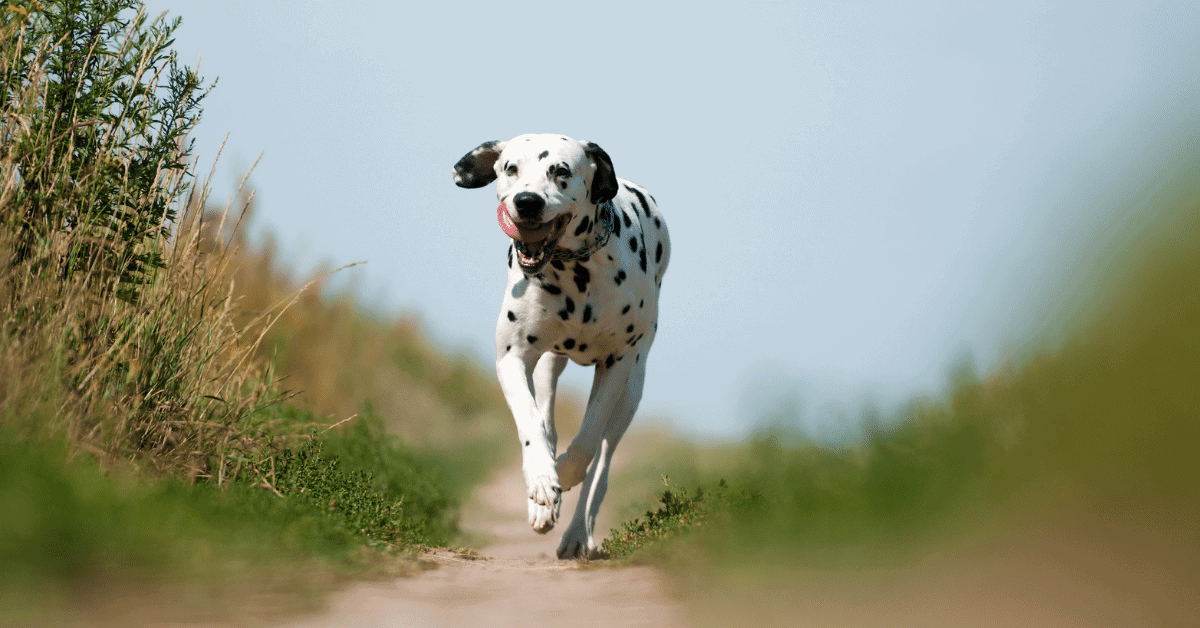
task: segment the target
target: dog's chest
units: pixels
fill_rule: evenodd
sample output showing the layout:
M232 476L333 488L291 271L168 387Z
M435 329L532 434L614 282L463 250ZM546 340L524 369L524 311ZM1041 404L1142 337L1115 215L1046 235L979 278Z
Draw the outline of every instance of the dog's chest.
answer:
M637 360L639 347L648 346L653 337L657 315L657 287L653 273L640 271L637 255L615 240L585 261L553 261L536 276L525 277L519 270L511 272L498 330L507 350L559 353L582 365L611 363L633 352Z

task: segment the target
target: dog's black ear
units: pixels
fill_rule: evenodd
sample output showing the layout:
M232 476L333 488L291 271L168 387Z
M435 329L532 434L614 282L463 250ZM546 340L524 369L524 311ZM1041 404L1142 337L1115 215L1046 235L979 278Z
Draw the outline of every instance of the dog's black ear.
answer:
M468 188L477 188L485 186L494 181L497 177L494 167L497 160L507 142L495 141L490 141L482 144L461 158L453 167L454 181L459 187Z
M592 159L596 166L596 171L593 176L590 191L590 201L596 205L610 200L616 196L619 189L612 162L607 153L595 143L587 142L584 146L585 154Z

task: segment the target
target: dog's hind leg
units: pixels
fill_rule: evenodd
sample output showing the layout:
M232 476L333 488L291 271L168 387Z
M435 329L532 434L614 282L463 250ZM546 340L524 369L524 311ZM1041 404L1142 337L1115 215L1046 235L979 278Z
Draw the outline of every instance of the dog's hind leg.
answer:
M567 490L581 482L598 449L602 437L610 421L625 421L626 427L640 401L645 374L645 359L635 362L626 360L618 361L609 367L602 364L596 366L592 390L580 430L562 455L557 459L557 471L562 487ZM629 407L629 416L624 416L625 407Z
M514 418L522 448L523 470L527 486L529 523L535 531L544 534L554 527L558 516L561 499L561 490L555 467L556 436L553 419L553 406L557 380L566 364L566 358L546 353L538 357L507 354L497 362L498 377Z
M609 473L612 457L621 438L631 423L641 398L645 372L645 360L632 369L628 385L622 393L614 413L610 414L601 431L591 464L587 468L573 518L558 547L557 556L561 559L586 557L597 558L601 551L593 536L596 518L607 491ZM575 447L579 438L570 446Z

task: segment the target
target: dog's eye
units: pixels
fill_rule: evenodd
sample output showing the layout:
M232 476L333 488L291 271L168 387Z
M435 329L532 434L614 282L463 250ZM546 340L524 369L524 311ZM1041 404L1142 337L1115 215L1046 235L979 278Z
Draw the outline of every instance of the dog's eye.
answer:
M516 176L518 173L518 169L517 165L513 164L509 164L505 171L507 175L512 176Z
M557 166L552 170L553 176L558 177L570 177L571 173L569 169L561 166Z

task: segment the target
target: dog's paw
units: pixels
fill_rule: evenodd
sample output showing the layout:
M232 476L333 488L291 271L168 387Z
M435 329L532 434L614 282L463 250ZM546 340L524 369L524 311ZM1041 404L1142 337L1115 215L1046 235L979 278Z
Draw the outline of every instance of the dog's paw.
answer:
M528 504L529 522L535 531L544 534L553 528L558 517L561 504L561 494L562 490L558 482L552 475L537 475L528 482Z
M539 505L556 508L560 502L562 489L558 480L553 475L541 474L533 477L527 480L527 496Z
M562 487L567 490L579 484L584 479L587 468L592 459L591 455L569 446L566 452L558 457L556 467L558 477Z
M532 527L534 531L540 534L545 534L554 528L558 515L558 507L548 507L537 503L532 499L528 499L527 504L529 519L529 523Z
M564 560L575 559L585 559L590 560L603 558L604 554L601 548L597 546L593 537L580 527L572 525L563 535L556 553L557 557Z

